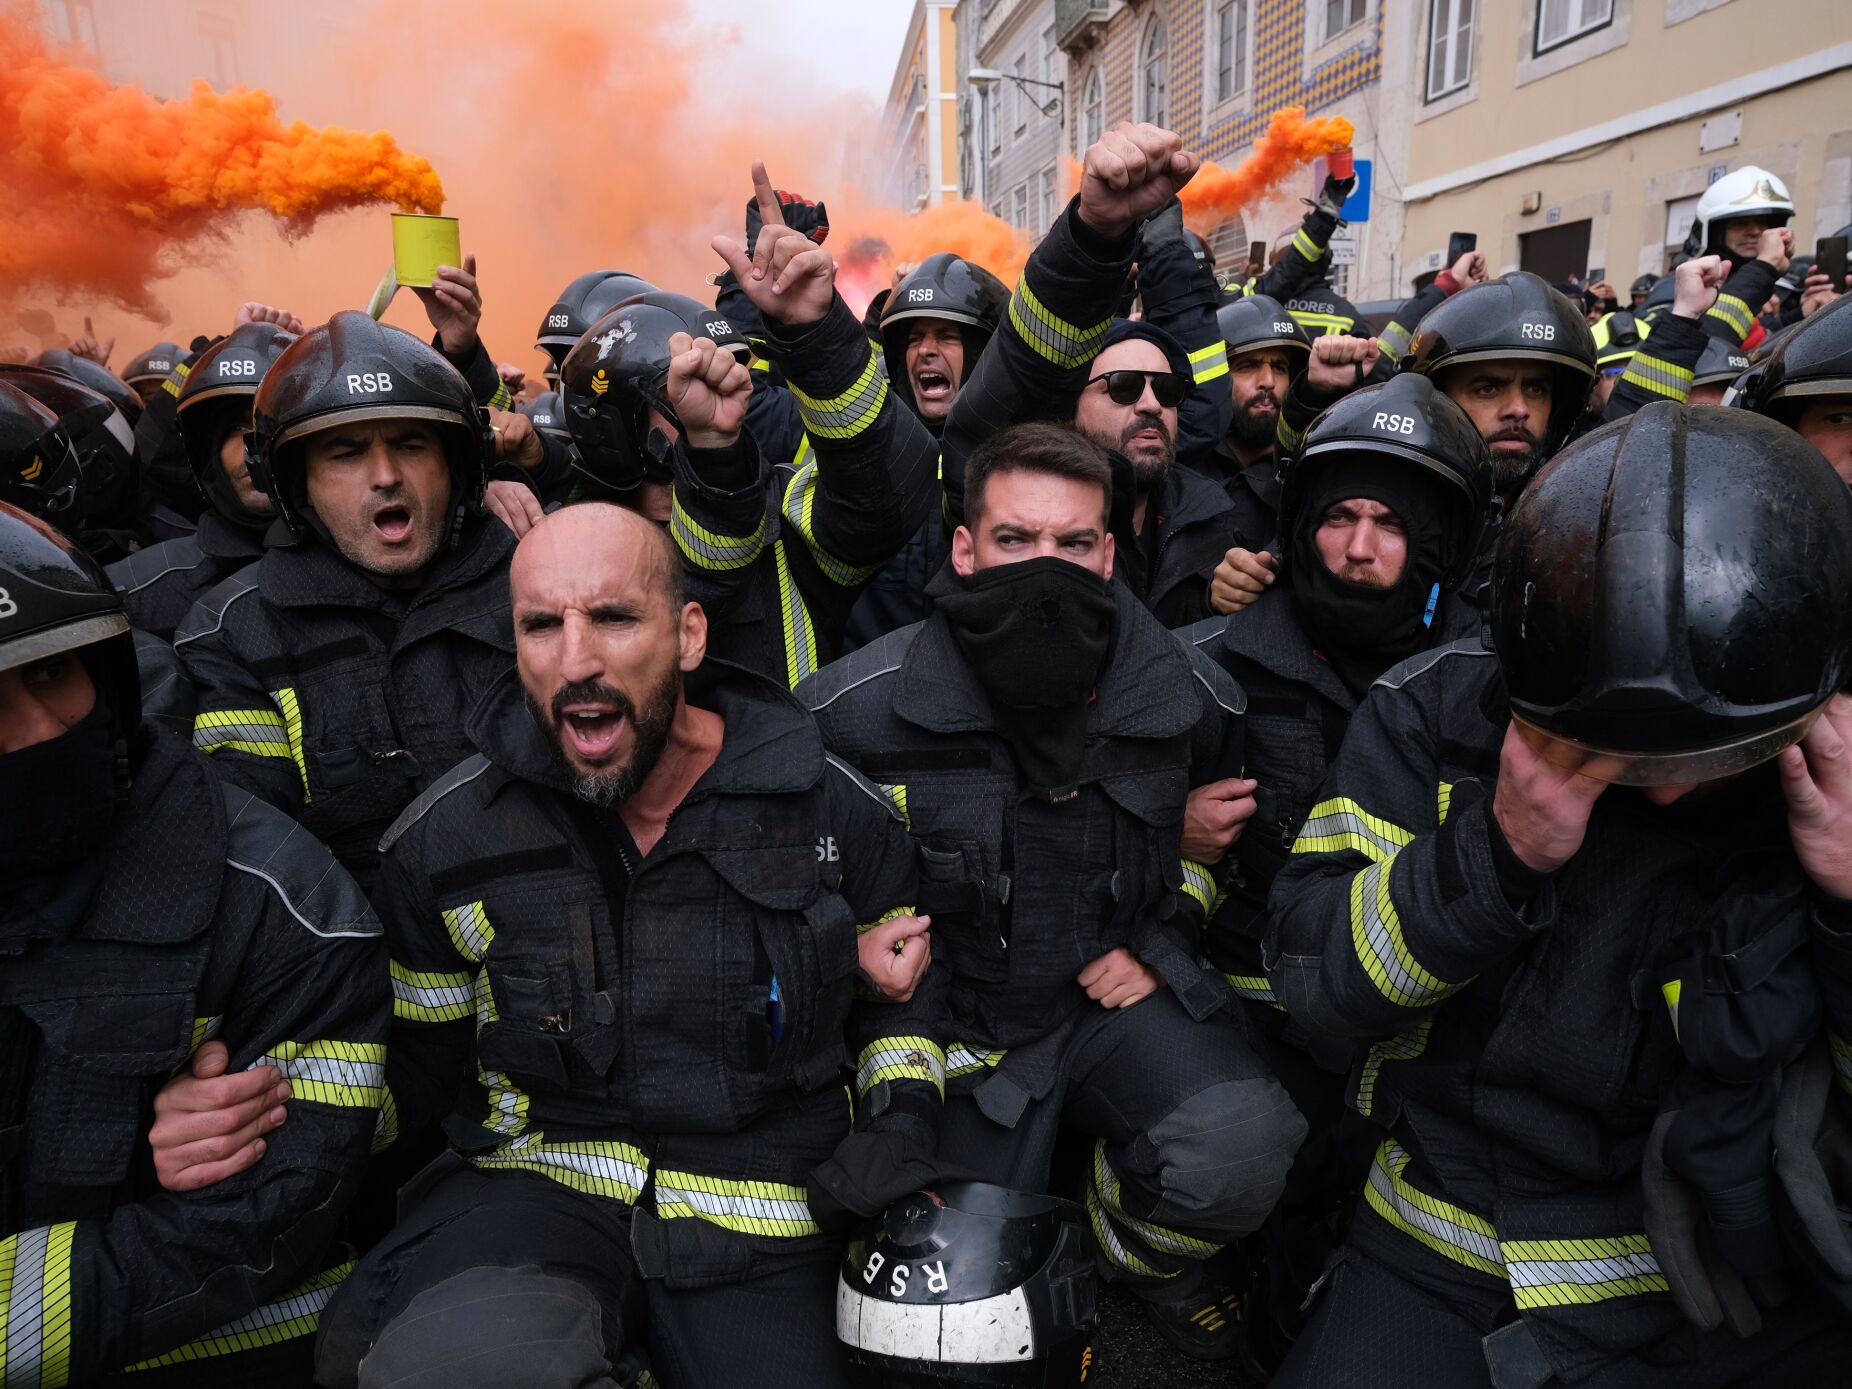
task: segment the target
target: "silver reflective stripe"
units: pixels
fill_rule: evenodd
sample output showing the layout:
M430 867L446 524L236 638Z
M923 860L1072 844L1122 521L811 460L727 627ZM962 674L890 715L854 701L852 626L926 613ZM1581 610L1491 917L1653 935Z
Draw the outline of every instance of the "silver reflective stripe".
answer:
M1527 1288L1566 1283L1592 1286L1628 1279L1659 1276L1662 1272L1656 1257L1649 1251L1596 1259L1550 1260L1506 1260L1506 1272L1515 1288Z
M1378 1160L1372 1165L1368 1179L1369 1184L1379 1197L1391 1207L1402 1221L1444 1243L1492 1264L1503 1264L1502 1254L1497 1240L1453 1222L1406 1199L1398 1192L1384 1163L1385 1151L1379 1151ZM1385 1144L1387 1160L1400 1165L1406 1161L1406 1153L1395 1144Z
M51 1231L50 1226L21 1231L15 1242L11 1289L6 1309L6 1336L4 1360L0 1366L5 1372L0 1381L6 1385L37 1385L43 1364L44 1309L42 1300L46 1259Z

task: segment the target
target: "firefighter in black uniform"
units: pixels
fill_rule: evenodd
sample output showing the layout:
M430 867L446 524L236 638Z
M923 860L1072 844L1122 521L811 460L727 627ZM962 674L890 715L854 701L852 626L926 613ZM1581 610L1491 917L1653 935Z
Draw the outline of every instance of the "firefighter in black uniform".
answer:
M1852 500L1816 455L1784 430L1738 412L1666 402L1596 431L1557 456L1526 493L1503 528L1490 624L1497 654L1472 637L1402 663L1371 690L1273 891L1265 963L1274 995L1307 1030L1370 1042L1354 1071L1355 1105L1385 1129L1345 1248L1277 1385L1706 1386L1837 1382L1852 1341L1846 1318L1800 1278L1774 1227L1771 1156L1785 1071L1830 1027L1844 1027L1852 882L1852 788L1845 784L1852 705L1834 696L1852 667Z
M471 728L484 753L453 769L407 810L385 838L379 899L391 940L396 1019L388 1079L401 1135L441 1116L455 1151L408 1196L401 1226L358 1267L325 1322L317 1359L324 1385L633 1384L646 1357L668 1384L829 1386L844 1383L832 1317L840 1230L930 1180L945 1069L937 974L929 970L907 1004L855 1000L859 922L897 967L924 959L913 843L880 791L826 753L815 722L779 683L705 657L700 606L682 601L682 569L666 535L629 511L592 502L548 516L521 542L512 571L519 664L476 709Z
M64 372L21 364L0 364L0 380L37 400L56 416L71 440L82 474L81 521L58 522L92 557L105 564L136 549L141 542L138 532L139 467L135 449L135 434L119 406L107 396Z
M275 518L275 506L250 477L245 440L258 387L274 361L296 338L272 323L256 322L242 325L201 354L191 365L178 398L177 420L190 469L207 504L194 533L137 552L109 568L137 628L169 641L192 607L209 590L261 558L265 533Z
M130 1367L122 1382L158 1385L308 1385L310 1334L341 1270L327 1243L365 1166L383 1086L387 999L379 924L354 883L298 825L225 781L180 739L144 722L127 615L101 570L42 521L0 504L0 899L0 1328L0 1384L43 1386L90 1384ZM272 1136L263 1170L188 1196L160 1191L143 1149L156 1089L210 1037L229 1048L231 1064L288 1084L295 1112Z
M1216 448L1217 476L1235 507L1237 544L1257 552L1271 544L1277 528L1281 478L1276 450L1280 407L1295 378L1304 371L1312 344L1296 319L1271 297L1255 294L1226 303L1217 313L1217 327L1226 348L1234 410L1229 429Z
M239 782L295 816L367 887L376 865L378 836L425 786L471 751L462 724L478 696L508 668L513 654L505 572L514 541L507 528L480 511L490 436L485 418L463 379L434 351L409 334L345 311L297 340L272 366L254 403L253 473L295 543L268 549L260 561L207 593L179 627L174 644L200 695L193 740Z
M1086 1200L1101 1261L1147 1299L1158 1327L1187 1353L1220 1360L1239 1351L1238 1319L1205 1262L1228 1242L1257 1228L1276 1196L1304 1123L1251 1047L1222 983L1198 962L1198 932L1217 884L1213 867L1183 858L1181 828L1188 789L1239 775L1239 689L1166 633L1111 575L1115 548L1106 527L1113 467L1103 450L1062 427L1024 424L997 435L972 458L966 524L954 531L952 567L933 582L934 615L838 662L799 687L832 749L881 786L923 847L919 909L932 919L935 955L950 966L951 1085L941 1149L946 1160L1010 1187L1046 1191L1056 1133L1064 1122L1096 1141L1087 1159Z
M1732 403L1780 421L1796 431L1821 453L1845 482L1852 487L1852 295L1842 296L1786 333L1740 383Z

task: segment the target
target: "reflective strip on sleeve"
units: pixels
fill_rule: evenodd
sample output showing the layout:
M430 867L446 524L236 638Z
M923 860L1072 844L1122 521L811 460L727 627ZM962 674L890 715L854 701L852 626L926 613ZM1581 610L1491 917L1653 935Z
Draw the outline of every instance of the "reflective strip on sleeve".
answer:
M785 491L782 506L782 514L798 532L816 563L825 575L842 586L853 587L864 583L880 569L880 565L857 567L835 558L822 548L815 536L813 525L813 512L818 481L818 464L811 460L796 471Z
M695 1217L737 1233L778 1237L800 1237L822 1233L809 1211L805 1191L802 1187L778 1183L733 1180L683 1172L658 1171L654 1187L656 1214L663 1219Z
M1007 1053L1002 1049L984 1049L961 1043L955 1043L946 1049L947 1074L949 1078L955 1078L996 1068Z
M471 1016L475 1010L472 975L464 973L415 972L394 960L388 962L393 994L393 1015L396 1020L432 1024L456 1021Z
M1249 976L1224 973L1222 978L1237 995L1249 1000L1267 1005L1281 1011L1286 1011L1284 1005L1278 1002L1266 975Z
M1287 421L1284 411L1281 411L1276 427L1276 442L1282 455L1290 455L1296 452L1304 436L1303 431L1293 428Z
M1369 813L1353 799L1339 797L1321 802L1313 808L1301 828L1292 848L1293 854L1354 851L1377 863L1385 861L1414 839L1413 833L1393 823Z
M1018 337L1039 356L1059 367L1072 369L1085 365L1099 352L1111 323L1111 317L1085 328L1069 323L1050 312L1033 293L1025 271L1010 302L1010 322Z
M1196 902L1206 916L1210 913L1217 894L1217 886L1212 870L1201 864L1184 858L1181 862L1183 893Z
M384 1097L386 1049L384 1043L361 1043L322 1039L303 1043L289 1041L275 1042L269 1052L255 1060L248 1069L273 1065L289 1083L294 1101L360 1108L380 1108Z
M1445 824L1450 813L1453 783L1442 782L1437 785L1437 824Z
M320 1316L341 1283L354 1268L354 1261L349 1261L317 1274L278 1298L200 1338L164 1354L128 1367L128 1372L164 1367L252 1350L312 1335L318 1330Z
M1584 1305L1619 1297L1668 1292L1670 1287L1644 1234L1592 1239L1508 1241L1500 1247L1516 1306L1520 1312L1539 1308Z
M511 1081L507 1073L483 1068L478 1058L477 1078L484 1091L488 1113L482 1122L484 1127L505 1137L514 1137L523 1133L527 1126L531 1098ZM478 1033L485 1026L499 1019L486 968L478 973L475 984Z
M1706 314L1706 318L1714 318L1729 328L1735 336L1735 341L1739 344L1747 337L1754 327L1755 317L1751 306L1740 297L1722 292Z
M1193 373L1193 381L1197 386L1219 378L1228 376L1230 370L1227 356L1226 343L1218 342L1188 354Z
M856 1092L863 1100L879 1082L910 1080L928 1082L943 1097L946 1075L947 1059L943 1049L929 1038L914 1036L897 1036L878 1040L863 1049L857 1061Z
M1103 1211L1115 1223L1127 1229L1157 1250L1182 1258L1200 1260L1209 1258L1223 1248L1221 1244L1205 1241L1128 1214L1120 1201L1121 1185L1106 1156L1104 1140L1096 1140L1091 1184L1097 1193Z
M873 426L889 396L889 380L884 356L870 341L867 361L855 381L839 395L828 398L811 397L794 385L790 387L808 435L837 440L852 439Z
M754 562L763 551L766 538L766 523L764 515L760 515L756 529L746 537L728 537L707 529L694 520L683 507L679 493L673 493L669 532L676 547L689 562L704 570L724 572L743 568Z
M1403 327L1399 322L1391 321L1378 337L1378 344L1381 351L1391 362L1395 362L1408 352L1412 344L1412 330Z
M441 914L452 944L460 957L471 963L481 963L494 939L494 929L487 917L483 902L476 901L454 908L443 910Z
M301 780L305 805L310 801L308 774L302 744L302 719L295 690L285 687L270 694L278 709L222 710L198 714L194 720L193 743L202 752L237 751L260 757L273 757L294 762Z
M1402 1178L1411 1156L1392 1139L1379 1146L1366 1183L1365 1196L1370 1206L1383 1218L1430 1249L1463 1266L1502 1279L1505 1275L1496 1232L1489 1222L1471 1212L1420 1192Z
M783 617L782 633L789 686L793 688L818 668L816 641L807 607L791 573L783 540L773 542L781 612Z
M1393 859L1364 869L1353 877L1350 896L1350 913L1353 943L1358 961L1379 992L1391 1002L1415 1009L1430 1006L1458 990L1463 985L1445 982L1427 971L1409 951L1390 890Z
M1635 386L1681 403L1687 400L1694 380L1694 371L1648 354L1644 349L1638 349L1630 359L1621 380Z
M505 381L501 380L498 375L497 388L485 404L487 409L505 412L513 411L515 407L514 399Z
M541 1174L583 1193L634 1204L647 1182L649 1159L636 1147L622 1142L586 1142L546 1143L540 1130L520 1136L485 1153L469 1155L471 1163L486 1170L521 1170Z
M899 814L904 825L910 830L911 822L908 807L908 787L904 784L877 784L877 788Z
M377 1154L387 1150L397 1141L399 1116L396 1102L389 1087L385 1087L382 1102L370 1147L370 1153Z
M1432 1016L1423 1019L1417 1027L1370 1046L1361 1067L1355 1102L1358 1113L1367 1118L1374 1116L1374 1093L1383 1065L1390 1061L1415 1059L1425 1050L1433 1021Z
M1833 1031L1828 1030L1827 1035L1834 1067L1836 1081L1840 1088L1848 1094L1852 1094L1852 1044Z
M1293 316L1306 330L1318 330L1312 335L1337 334L1348 333L1355 323L1354 319L1350 317L1307 310L1291 310Z
M60 1389L70 1380L72 1334L71 1261L76 1224L64 1223L30 1229L0 1240L0 1385Z
M212 1015L193 1019L189 1042L189 1053L195 1052L206 1042L215 1038L221 1030L224 1015Z
M1325 252L1303 226L1295 234L1291 245L1307 262L1317 262Z

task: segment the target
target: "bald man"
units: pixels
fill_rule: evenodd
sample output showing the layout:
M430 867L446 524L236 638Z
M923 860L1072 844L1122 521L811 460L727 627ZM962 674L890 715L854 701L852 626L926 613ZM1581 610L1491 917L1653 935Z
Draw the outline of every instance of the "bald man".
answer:
M468 730L480 751L415 801L384 838L379 908L387 921L396 1007L388 1082L401 1135L441 1117L452 1151L403 1195L401 1225L359 1265L324 1318L316 1372L325 1386L632 1385L646 1367L668 1385L828 1386L846 1383L833 1328L840 1232L931 1179L944 1071L938 976L928 964L926 922L915 916L914 846L880 790L825 754L814 720L779 683L705 657L707 616L680 593L680 567L661 529L615 506L588 503L546 517L521 542L510 569L518 666L483 698ZM874 1001L857 959L906 1002Z

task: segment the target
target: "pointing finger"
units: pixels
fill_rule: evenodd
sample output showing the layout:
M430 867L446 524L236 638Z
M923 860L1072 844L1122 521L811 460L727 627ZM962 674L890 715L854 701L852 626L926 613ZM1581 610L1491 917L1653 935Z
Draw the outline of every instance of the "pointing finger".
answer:
M779 202L763 161L753 161L752 170L755 196L763 226L786 226Z

